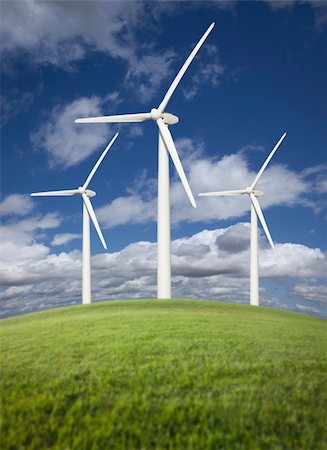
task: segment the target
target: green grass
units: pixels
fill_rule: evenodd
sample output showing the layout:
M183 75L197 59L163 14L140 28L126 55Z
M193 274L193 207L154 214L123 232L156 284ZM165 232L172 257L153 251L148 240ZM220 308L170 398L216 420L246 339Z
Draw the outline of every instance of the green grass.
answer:
M2 355L1 366L2 418L1 449L104 449L177 449L181 450L234 449L303 449L318 450L327 448L326 423L326 341L327 329L325 320L288 312L219 302L184 300L144 300L106 303L58 309L4 320L1 324Z

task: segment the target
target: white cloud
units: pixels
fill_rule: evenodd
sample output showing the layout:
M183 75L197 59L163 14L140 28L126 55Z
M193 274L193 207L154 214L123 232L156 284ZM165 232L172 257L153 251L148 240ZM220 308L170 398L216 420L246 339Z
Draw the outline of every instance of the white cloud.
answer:
M2 4L2 50L5 54L20 50L28 52L35 62L45 64L49 63L60 66L83 58L87 51L99 51L106 52L115 57L128 58L131 52L126 44L127 37L123 34L129 35L128 29L137 23L144 7L141 2L133 2L129 4L127 9L125 2L98 3L90 2L41 2L34 0L17 1L13 0Z
M143 201L139 195L131 195L124 197L118 197L109 204L97 209L96 213L99 220L105 227L110 228L118 225L129 224L137 224L155 220L156 216L156 203L155 199L148 201Z
M293 291L296 294L302 297L306 300L307 300L320 303L322 305L326 305L327 307L327 286L325 285L311 285L303 283L299 283L294 286Z
M210 84L215 87L218 87L220 83L220 79L222 75L225 71L225 67L220 62L218 54L218 50L216 46L212 44L206 44L202 50L197 58L197 68L196 72L193 76L191 85L188 87L183 89L184 96L188 99L192 99L198 92L198 91L203 84L207 85Z
M187 197L173 167L172 170L173 177L170 190L171 206L171 218L172 224L177 224L183 221L196 222L204 221L209 222L233 218L239 218L249 214L250 206L248 195L234 197L216 198L201 198L196 195L201 192L244 188L250 185L257 174L250 170L246 157L246 152L243 150L231 155L226 155L221 158L211 158L204 155L203 144L197 144L190 139L182 138L175 141L180 157L198 206L196 209L191 208ZM305 177L285 167L272 162L258 183L257 187L266 193L259 200L264 210L270 207L280 205L294 206L298 204L308 206L304 198L309 188L309 184ZM148 179L147 183L141 190L137 188L137 196L134 194L114 200L110 205L104 205L98 212L106 228L129 223L144 223L156 220L156 190L152 188L156 184L156 179ZM262 158L262 163L268 153L267 151ZM291 178L293 183L288 183Z
M31 92L27 91L21 92L16 88L12 88L0 94L1 120L1 127L5 125L11 118L21 113L26 111L33 102L35 94Z
M281 277L285 276L294 277L301 277L322 278L326 276L327 270L327 264L326 255L318 248L309 248L300 244L287 243L283 244L277 244L274 251L270 251L269 249L264 249L261 253L261 267L262 275L266 277Z
M68 168L82 161L95 151L100 147L104 147L111 139L112 135L108 126L101 124L83 125L74 123L74 120L80 117L97 116L102 114L102 106L108 102L103 100L96 96L91 97L84 97L62 106L56 106L52 111L48 120L41 126L39 130L32 134L31 139L34 145L47 152L49 159L49 163L51 167L60 166L64 168ZM118 101L117 96L113 95L108 99L115 104Z
M171 66L175 56L173 52L168 50L168 51L157 54L147 55L141 57L137 57L131 64L126 76L126 85L132 90L137 91L139 100L143 103L147 103L158 91L158 88L171 72ZM160 101L161 100L156 94L156 98ZM169 85L167 85L168 90Z
M170 72L175 53L170 50L155 50L152 40L156 34L155 27L149 25L153 20L154 10L158 9L159 5L153 4L150 12L144 1L132 2L121 2L61 1L57 2L29 0L2 2L1 50L7 65L15 57L21 58L22 54L28 56L27 60L32 64L41 65L53 65L65 70L74 70L74 63L84 58L92 52L100 52L125 64L127 69L124 78L125 85L142 101L146 101L153 95L160 84ZM154 32L150 40L141 41L139 30L145 26L152 27ZM172 14L171 8L161 8L162 13Z
M205 230L190 237L181 238L172 242L173 296L178 297L207 298L244 302L248 302L249 280L249 243L248 238L249 224L240 223L231 227L212 230ZM27 227L31 231L24 248L30 248L30 252L20 252L21 245L14 246L17 233L12 236L12 258L7 258L0 266L1 283L5 288L0 295L4 315L61 305L79 303L81 298L81 251L75 251L67 253L53 254L45 245L38 241L35 233L36 220ZM156 297L156 244L142 241L133 243L117 252L98 254L92 257L93 301L123 298L141 298ZM271 284L275 277L292 279L298 284L303 278L324 277L327 269L327 257L321 250L308 248L300 244L277 244L276 252L263 246L260 251L260 272L262 280L269 279ZM282 299L277 299L262 287L261 291L261 303L283 307ZM44 227L56 224L47 217L39 220ZM20 222L18 228L23 230L25 221ZM37 246L42 247L44 252L39 251ZM298 294L303 298L302 292Z
M29 196L22 194L11 194L4 199L0 204L0 216L16 215L23 216L29 214L32 210L34 206L32 200Z
M302 172L302 177L310 179L310 190L316 193L321 194L327 193L327 164L318 165L304 169Z
M327 27L327 7L326 2L322 1L320 2L316 1L315 4L315 9L316 7L315 14L315 25L318 32L323 32Z
M308 314L319 314L320 312L320 310L316 308L299 304L296 304L296 309L300 312Z
M79 239L83 236L80 234L67 233L64 233L60 234L56 234L53 239L51 243L52 246L57 246L64 245L76 239Z
M315 27L318 32L322 32L326 29L327 25L327 6L325 0L263 0L268 3L273 10L278 10L284 8L288 8L290 11L295 5L306 4L311 5L314 11L314 15Z
M0 227L0 243L1 267L3 272L15 276L16 269L15 262L26 265L26 270L30 261L34 260L38 261L48 255L49 251L48 247L42 243L37 241L40 231L58 227L60 223L58 214L48 214L42 217L37 216L24 219L17 221L11 221L5 224Z
M0 44L6 68L16 61L27 61L32 65L53 65L63 70L75 70L76 63L95 52L99 52L115 60L107 63L119 63L123 66L122 87L126 88L142 102L148 102L158 91L164 80L167 89L175 74L188 55L191 45L178 54L174 48L161 47L157 39L162 31L158 25L164 16L171 16L176 20L188 9L208 7L231 10L235 3L230 1L214 2L206 6L201 2L166 2L151 2L151 9L146 1L124 2L60 1L12 0L2 3L2 14ZM216 47L209 42L200 50L199 73L193 77L193 85L188 90L188 97L193 97L202 83L207 82L217 86L223 67L217 60ZM200 38L200 33L205 30L199 29L194 38ZM156 95L157 102L162 99Z

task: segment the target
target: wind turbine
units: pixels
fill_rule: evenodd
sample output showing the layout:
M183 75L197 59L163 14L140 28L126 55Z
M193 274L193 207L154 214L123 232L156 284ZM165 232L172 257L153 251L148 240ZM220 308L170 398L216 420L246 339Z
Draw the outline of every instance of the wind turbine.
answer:
M279 140L263 164L255 178L252 184L244 189L236 190L200 193L199 196L225 196L242 195L246 194L249 195L251 203L251 226L250 249L250 305L259 306L259 284L258 261L258 216L271 247L274 248L274 244L257 198L263 194L263 192L255 189L256 186L265 169L280 145L286 136L286 131Z
M91 281L90 252L90 218L91 218L104 249L108 249L97 220L90 198L95 196L96 192L87 188L89 184L99 166L118 136L118 133L116 133L97 161L87 178L84 184L76 189L55 191L42 192L32 193L31 196L71 196L79 194L82 198L83 204L83 233L82 256L83 261L82 284L82 304L91 304Z
M157 298L171 298L171 262L170 219L169 176L169 154L173 162L188 197L193 207L196 207L196 203L184 171L168 126L179 122L179 118L172 114L165 112L165 108L187 69L216 23L213 22L201 38L188 57L170 86L158 107L159 108L152 108L150 112L107 116L77 119L74 123L94 123L141 122L149 120L153 120L158 126L158 200L157 233L157 250L158 254L157 265Z

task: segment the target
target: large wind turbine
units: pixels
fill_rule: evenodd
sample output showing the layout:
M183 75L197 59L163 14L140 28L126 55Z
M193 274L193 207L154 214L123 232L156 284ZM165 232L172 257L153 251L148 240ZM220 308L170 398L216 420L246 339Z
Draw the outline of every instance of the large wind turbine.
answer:
M225 196L242 195L246 194L249 195L251 203L251 227L250 250L250 305L259 306L259 284L258 261L258 216L271 247L274 248L274 244L257 198L263 194L263 192L255 189L256 186L265 169L287 134L285 132L275 146L265 161L255 178L252 184L244 189L227 191L200 193L199 196Z
M108 122L112 123L123 122L141 122L149 120L153 120L157 124L159 133L158 144L158 194L157 239L158 245L157 276L157 298L171 298L171 276L170 221L169 175L169 154L174 164L189 199L193 207L196 207L196 203L184 171L168 126L178 123L179 119L178 117L165 111L165 108L187 69L216 23L212 23L196 45L183 65L172 83L166 93L158 108L152 108L150 112L107 116L76 119L75 123L101 123Z
M118 136L118 133L116 133L97 161L87 178L84 184L76 189L44 192L32 193L31 196L66 196L81 195L83 202L83 234L82 255L83 261L82 284L82 303L87 304L91 303L91 286L90 247L90 217L94 225L98 235L104 248L107 249L107 246L97 220L90 198L95 196L96 192L87 188L96 171L104 158Z

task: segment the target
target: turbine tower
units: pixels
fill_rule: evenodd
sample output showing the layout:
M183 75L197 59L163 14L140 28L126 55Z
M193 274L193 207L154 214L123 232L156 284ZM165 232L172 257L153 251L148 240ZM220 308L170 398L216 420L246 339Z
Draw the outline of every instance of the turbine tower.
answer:
M250 305L259 306L259 278L258 255L258 216L271 247L274 248L274 244L257 198L263 194L263 192L255 189L258 182L265 169L287 134L285 132L275 146L260 169L252 184L244 189L236 190L200 193L199 196L225 196L242 195L246 194L250 197L251 205L251 220L250 255Z
M150 112L107 116L77 119L74 123L96 123L141 122L149 120L153 120L158 125L158 202L157 206L158 210L157 221L157 250L158 254L157 265L157 298L171 298L171 259L170 216L169 179L169 154L173 162L188 197L193 207L197 206L184 171L168 126L178 123L179 119L178 117L165 111L165 108L187 69L216 23L212 23L196 45L183 65L164 96L158 108L152 108Z
M97 161L87 178L84 184L76 189L55 191L42 192L32 193L31 196L71 196L79 194L81 196L83 203L83 232L82 255L83 264L82 279L82 304L91 304L91 268L90 261L91 257L90 246L90 218L91 218L104 249L108 249L97 220L90 198L95 196L96 192L87 188L89 184L99 166L118 136L117 132Z

